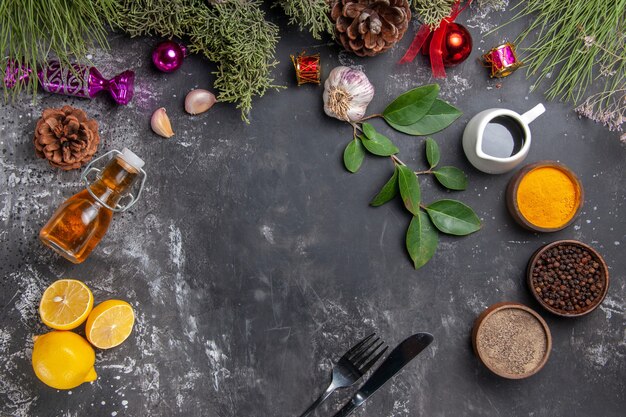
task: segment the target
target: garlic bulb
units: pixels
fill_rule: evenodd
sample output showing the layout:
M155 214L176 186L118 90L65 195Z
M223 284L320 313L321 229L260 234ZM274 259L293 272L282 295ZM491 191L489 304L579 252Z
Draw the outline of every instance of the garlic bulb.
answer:
M188 93L185 99L185 111L193 115L199 114L204 112L210 109L216 102L216 98L214 94L209 91L202 89L195 89Z
M347 121L359 121L364 117L367 107L374 95L374 87L369 81L366 75L361 71L340 65L332 70L324 84L325 89L323 94L324 108L326 114L337 119Z
M151 127L154 132L159 135L166 138L170 138L174 135L169 118L168 117L165 108L162 107L156 110L153 114L151 118Z

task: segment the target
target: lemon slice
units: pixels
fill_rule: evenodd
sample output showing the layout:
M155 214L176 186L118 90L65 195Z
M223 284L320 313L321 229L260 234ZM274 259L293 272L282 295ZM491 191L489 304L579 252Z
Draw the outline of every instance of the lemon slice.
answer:
M72 279L62 279L51 284L44 292L39 305L39 312L41 319L48 327L59 330L68 330L76 328L86 320L93 307L94 301L92 293L86 285L80 281Z
M95 346L101 349L108 349L119 345L131 334L135 318L131 305L124 301L118 300L108 300L103 302L94 308L88 318L85 330L87 339Z

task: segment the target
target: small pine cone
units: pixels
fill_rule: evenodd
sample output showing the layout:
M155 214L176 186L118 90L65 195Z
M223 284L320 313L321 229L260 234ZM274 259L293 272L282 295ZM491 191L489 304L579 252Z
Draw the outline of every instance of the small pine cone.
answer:
M335 24L337 37L346 50L354 52L357 56L373 56L385 51L391 47L402 38L408 27L411 17L411 13L408 0L332 0L331 19Z
M97 151L100 140L97 121L88 118L84 111L68 106L58 109L45 109L41 118L38 122L35 131L34 137L35 153L41 158L48 159L50 165L66 170L77 169L89 162Z

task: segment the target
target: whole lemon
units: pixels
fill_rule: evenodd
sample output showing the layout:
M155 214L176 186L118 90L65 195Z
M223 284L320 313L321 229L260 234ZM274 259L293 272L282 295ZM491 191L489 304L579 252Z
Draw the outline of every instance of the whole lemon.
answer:
M32 363L36 376L48 386L58 389L69 389L74 388L85 382L94 381L97 377L94 367L95 359L95 351L88 342L78 334L68 331L52 331L43 335L36 337L32 354Z

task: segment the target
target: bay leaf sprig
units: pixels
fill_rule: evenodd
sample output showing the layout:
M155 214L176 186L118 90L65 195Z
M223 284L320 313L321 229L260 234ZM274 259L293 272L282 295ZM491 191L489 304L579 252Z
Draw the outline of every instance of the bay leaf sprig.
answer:
M439 232L451 235L464 236L478 231L481 226L480 219L470 207L459 201L451 199L440 199L429 204L423 203L418 177L422 175L432 174L441 185L450 190L459 191L467 189L467 178L463 171L453 166L445 166L439 167L440 154L439 145L431 138L427 138L425 142L426 148L426 158L430 168L423 171L413 171L394 154L391 158L394 164L394 171L392 176L375 197L371 200L370 205L377 207L389 202L399 193L406 209L413 216L406 234L406 247L416 269L426 264L433 256L438 245L439 237Z
M364 118L358 122L351 122L353 129L353 139L345 148L343 158L346 169L355 174L361 167L367 152L375 156L392 158L394 169L392 175L370 202L370 206L379 207L392 200L399 195L406 209L412 216L406 235L406 247L416 270L426 264L434 255L438 245L440 232L450 235L462 236L477 232L481 226L480 219L470 207L459 201L451 199L443 199L427 204L422 201L422 195L418 176L423 175L431 175L446 189L456 191L466 190L468 184L467 177L463 171L453 166L439 166L441 155L440 149L436 141L429 137L425 141L425 151L428 168L418 172L408 167L397 155L399 150L390 139L377 131L367 120L379 117L384 119L387 124L396 131L416 136L430 135L446 128L462 114L460 110L438 98L439 88L438 84L430 84L413 89L401 95L386 107L382 114L375 114Z
M375 114L368 116L357 122L351 122L353 129L353 139L346 147L344 151L344 164L350 172L357 172L364 160L365 152L378 156L388 156L396 154L399 150L387 137L379 133L366 121L375 118L383 118L388 125L397 131L415 136L425 136L433 134L446 128L462 115L461 111L448 103L438 98L439 84L429 84L412 89L402 94L390 103L381 114Z

